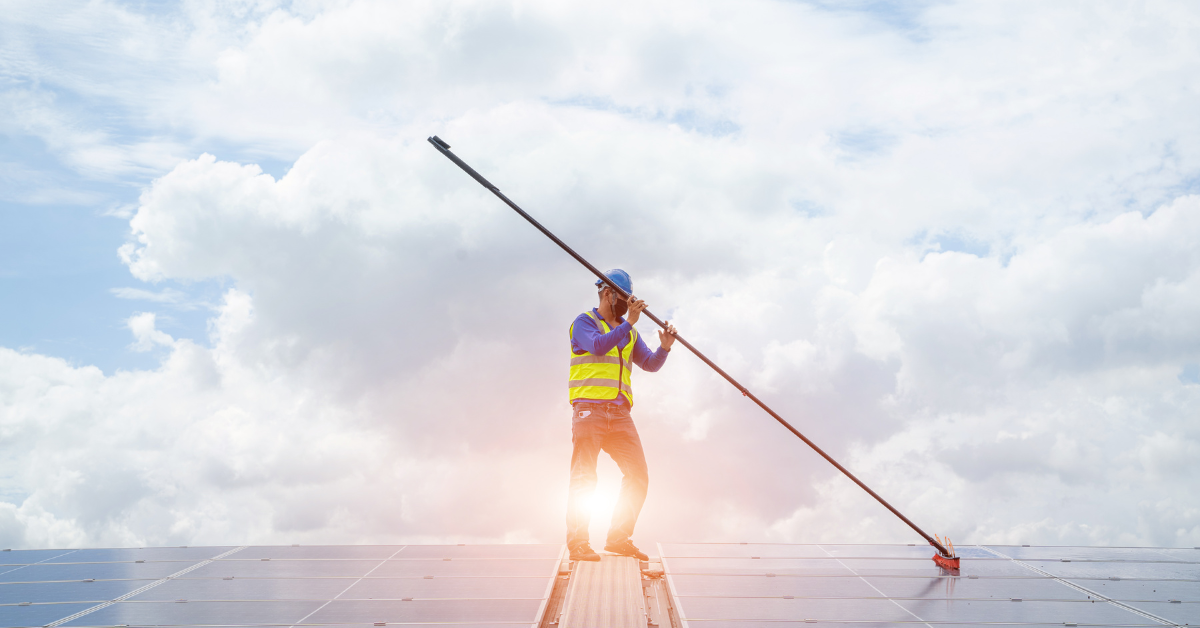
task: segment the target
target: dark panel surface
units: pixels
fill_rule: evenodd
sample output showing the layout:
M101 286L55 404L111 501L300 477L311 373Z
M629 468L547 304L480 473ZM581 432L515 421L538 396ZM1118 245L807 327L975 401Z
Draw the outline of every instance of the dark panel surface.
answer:
M454 546L425 546L413 558L399 559L406 546L334 546L245 548L224 559L203 563L231 548L102 549L52 553L39 558L58 558L57 562L9 568L9 577L63 582L13 582L0 585L0 597L13 603L0 607L1 626L46 625L85 610L94 610L63 625L73 626L142 625L204 626L313 623L369 625L381 621L431 625L458 622L477 627L532 624L559 564L561 546ZM147 590L101 608L96 606L142 588ZM388 572L411 573L403 578L383 577ZM190 569L186 574L171 580L162 577ZM197 560L167 560L186 557L190 551Z
M545 594L547 579L544 574L541 578L527 577L512 577L492 578L470 577L410 578L370 578L360 581L342 595L342 599L367 599L436 598L535 598L540 600Z
M672 573L689 574L735 574L758 575L767 574L826 575L853 574L850 570L835 560L812 558L769 558L755 559L750 557L728 558L681 558L669 557Z
M518 545L418 545L410 546L396 558L410 559L415 558L436 558L517 559L556 559L562 546L554 544L542 544Z
M287 578L310 577L361 577L380 564L381 560L342 560L338 559L326 560L295 560L291 559L251 560L239 559L235 560L231 558L212 562L189 573L188 576L198 578L221 578L225 577L246 578Z
M1107 596L1120 601L1132 602L1145 601L1157 601L1168 602L1172 600L1179 600L1183 602L1200 602L1200 582L1167 581L1161 580L1122 580L1120 581L1098 581L1104 584L1104 591ZM1071 579L1070 581L1093 590L1100 589L1096 581L1090 581L1079 579Z
M358 578L315 578L279 579L235 578L231 580L205 578L201 579L184 578L171 580L133 597L131 601L172 601L180 599L199 600L329 600L354 584Z
M1137 608L1162 618L1182 624L1195 626L1200 624L1200 603L1194 602L1189 603L1183 602L1179 603L1159 602L1145 602L1145 603L1130 604Z
M10 606L0 607L0 627L4 628L30 626L43 626L90 607L93 604L34 604L29 606Z
M833 620L826 622L809 623L802 620L772 621L745 621L741 620L721 621L707 621L694 623L692 628L799 628L805 626L828 626L845 625L854 628L897 628L925 626L925 623L911 619L902 624L891 622L865 622ZM1162 624L1145 620L1148 623L1134 623L1104 624L1103 628L1162 628ZM1033 623L1011 624L998 623L984 624L989 627L1044 627L1063 628L1063 624L1048 623ZM955 628L977 625L966 623L952 623L948 625ZM928 624L934 628L940 628L948 624Z
M764 544L734 544L712 543L710 544L663 544L663 550L669 557L689 558L741 558L749 556L772 557L825 558L830 554L812 545Z
M7 571L13 567L36 563L71 554L78 550L10 550L12 551L0 552L0 573Z
M62 625L66 626L163 625L237 625L282 623L286 624L297 621L325 602L295 602L260 601L256 602L189 602L185 603L163 602L120 602Z
M785 595L816 597L856 596L861 597L880 596L877 592L861 579L857 577L814 577L786 576L768 577L761 575L740 576L702 575L678 575L672 577L681 596L712 596L781 597Z
M974 579L966 577L908 578L866 576L865 580L889 597L904 598L966 599L988 600L997 599L1007 600L1014 598L1045 600L1089 600L1086 595L1051 578L1038 577L1030 573L1030 577L1005 578L985 577Z
M886 545L840 544L807 545L803 544L721 543L665 544L661 545L668 557L688 558L740 558L754 556L762 558L900 558L929 561L935 552L933 547L926 545ZM980 557L995 558L992 554L975 547L958 547L958 555L966 557Z
M942 574L939 568L928 558L916 560L899 559L843 558L767 558L755 559L751 557L735 558L676 558L668 555L667 559L674 574L734 574L761 575L769 573L779 575L844 575L915 576L936 577ZM1010 560L992 558L965 560L962 564L961 575L1027 577L1035 574Z
M32 565L19 570L0 575L0 582L40 582L93 579L98 580L112 580L119 579L152 581L177 572L196 564L192 562L161 562L133 563L122 563L44 564Z
M1040 560L1059 561L1063 559L1074 560L1126 561L1200 561L1200 551L1192 550L1176 550L1153 548L1093 547L1065 546L1004 546L990 545L986 547L1015 559L1036 561Z
M23 602L106 601L119 597L148 583L148 581L99 581L90 583L75 581L59 583L21 583L0 585L0 604L15 604Z
M272 558L277 559L355 559L382 560L394 555L401 555L408 550L404 545L388 546L355 545L341 546L315 546L252 546L233 554L229 558L250 559Z
M45 561L47 563L123 562L133 562L137 560L151 561L176 561L196 563L209 559L236 548L233 547L189 547L183 548L170 547L166 548L117 548L83 549Z
M1195 562L1200 562L1200 548L1154 548L1153 551L1171 559Z
M480 559L454 559L449 561L436 559L426 560L390 560L371 573L372 576L388 577L459 576L492 577L518 576L527 577L548 577L551 571L557 563L557 559L524 559L502 560Z
M450 624L438 622L405 622L401 628L454 628L458 627L465 628L517 628L526 624L524 620L519 621L499 623L475 622L461 622ZM354 623L321 623L319 628L369 628L374 624L371 622L358 622ZM310 625L311 620L306 620L303 625Z
M838 620L845 619L892 622L911 621L915 618L899 606L886 599L794 599L764 598L758 599L705 597L701 598L683 598L680 603L684 616L690 620L697 619L792 620L816 619L821 620Z
M937 568L929 558L929 548L906 546L866 546L698 545L662 545L668 579L678 596L681 614L695 626L779 626L811 620L868 625L880 623L963 625L1095 625L1128 626L1161 625L1125 607L1129 606L1182 623L1200 623L1188 614L1200 608L1200 603L1170 603L1167 599L1185 599L1184 587L1193 586L1197 592L1187 599L1200 598L1200 586L1193 582L1166 582L1163 578L1188 576L1196 566L1152 548L996 548L1010 556L1021 555L1023 563L996 555L981 547L959 548L963 567L956 575ZM1093 592L1081 591L1064 576L1081 576L1077 583ZM1132 598L1123 604L1110 603L1103 596ZM1156 580L1129 580L1118 574L1136 574Z
M929 561L936 551L931 545L909 545L905 546L893 545L844 545L825 544L817 546L828 555L839 557L862 558L904 558ZM966 548L959 548L959 555L965 555Z
M513 628L521 626L527 622L522 621L499 623L461 622L450 624L435 622L426 623L420 622L405 622L401 628L451 628L455 627L468 628ZM371 628L373 622L358 622L356 623L321 623L320 628ZM311 620L306 620L304 625L309 625Z
M73 626L168 624L182 626L315 623L363 626L379 622L433 625L457 622L478 627L532 623L557 566L561 545L444 546L324 546L247 548L168 581L157 580L232 549L227 547L120 549L4 553L18 558L0 574L0 627L47 624L149 584L156 585L138 595L72 621ZM671 584L675 587L683 614L698 628L769 626L780 628L813 619L863 626L930 623L934 625L1061 625L1065 623L1129 626L1159 625L1116 604L1091 599L1071 583L1179 624L1200 624L1200 576L1194 550L1150 548L994 548L1064 580L1053 578L979 548L960 548L964 566L957 576L940 571L929 559L931 548L921 546L696 544L662 546ZM49 562L25 565L30 558Z
M1125 579L1182 579L1200 582L1200 565L1194 564L1167 562L1148 563L1130 562L1099 562L1041 563L1031 562L1030 565L1059 577L1102 579L1114 577Z
M452 601L432 600L397 601L338 601L329 604L306 621L314 623L433 622L532 622L541 600L456 600Z
M1149 622L1126 610L1107 603L1083 601L1022 601L1018 602L1006 600L984 601L961 601L920 600L899 602L924 621L939 622L968 622L979 623L994 622L1014 624L1027 623L1037 623L1062 625L1069 622L1084 624L1148 623Z

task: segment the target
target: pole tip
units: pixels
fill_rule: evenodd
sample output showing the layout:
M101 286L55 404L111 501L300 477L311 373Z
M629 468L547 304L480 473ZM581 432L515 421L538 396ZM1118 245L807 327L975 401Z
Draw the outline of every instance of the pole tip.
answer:
M428 138L428 141L446 150L450 149L450 145L436 135Z

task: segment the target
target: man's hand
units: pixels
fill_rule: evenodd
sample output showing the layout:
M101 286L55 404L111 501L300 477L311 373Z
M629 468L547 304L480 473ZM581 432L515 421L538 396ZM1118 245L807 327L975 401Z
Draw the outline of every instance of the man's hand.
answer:
M665 331L661 330L658 331L658 335L660 340L660 347L665 350L669 351L676 339L677 330L674 326L668 323Z
M637 299L631 294L628 300L628 311L626 316L626 320L630 325L634 325L639 320L641 312L647 307L644 301Z

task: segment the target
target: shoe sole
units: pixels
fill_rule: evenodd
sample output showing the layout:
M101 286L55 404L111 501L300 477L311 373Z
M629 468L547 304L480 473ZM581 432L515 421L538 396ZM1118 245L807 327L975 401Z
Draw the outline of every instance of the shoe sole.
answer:
M618 556L632 557L641 561L648 561L648 555L644 558L634 554L623 553L605 548L605 551Z

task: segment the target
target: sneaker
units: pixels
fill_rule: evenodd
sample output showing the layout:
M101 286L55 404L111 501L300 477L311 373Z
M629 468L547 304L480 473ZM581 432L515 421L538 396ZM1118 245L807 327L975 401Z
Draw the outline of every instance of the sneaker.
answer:
M612 542L607 543L604 550L618 555L633 557L641 561L648 561L648 556L633 545L631 541L627 539L623 541L614 543Z
M569 558L572 561L600 561L601 557L591 548L589 543L585 542L576 545L571 548Z

